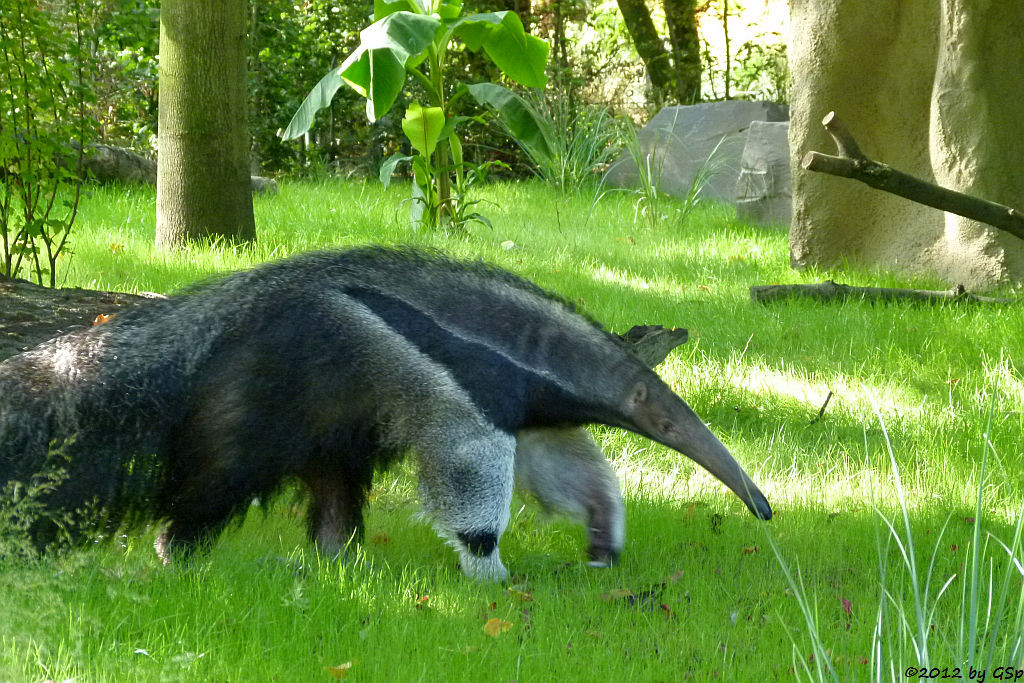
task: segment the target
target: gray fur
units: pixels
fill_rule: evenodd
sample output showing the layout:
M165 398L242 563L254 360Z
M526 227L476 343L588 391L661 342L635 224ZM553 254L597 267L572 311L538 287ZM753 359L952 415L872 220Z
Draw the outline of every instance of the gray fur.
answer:
M476 578L498 581L506 576L497 545L507 524L514 475L546 505L582 519L591 527L591 557L598 564L610 563L623 545L622 501L614 475L580 425L595 422L631 429L688 454L725 482L761 517L771 517L767 502L732 457L682 401L618 341L560 299L503 270L415 252L370 248L308 254L234 274L171 298L118 314L112 322L62 336L0 364L0 482L30 478L44 464L50 442L67 442L68 478L46 501L53 510L75 511L95 502L105 511L108 528L156 518L170 521L156 546L165 559L212 539L230 520L243 514L253 496L268 497L289 477L303 481L310 492L309 535L321 550L334 555L362 534L362 509L374 471L411 452L416 459L424 508L442 537L457 549L463 571ZM33 530L37 543L46 544L54 532L43 521Z

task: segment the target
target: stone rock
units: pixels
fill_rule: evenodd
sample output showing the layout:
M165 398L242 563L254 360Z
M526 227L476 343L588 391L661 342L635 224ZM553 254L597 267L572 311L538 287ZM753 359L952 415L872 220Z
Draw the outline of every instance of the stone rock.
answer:
M90 153L84 156L84 166L90 177L101 184L116 182L131 184L139 183L155 185L157 176L157 162L127 149L103 144L90 145ZM255 194L277 195L279 189L275 179L255 175L251 175L251 191Z
M157 163L130 150L103 144L93 144L83 160L85 169L97 182L103 184L112 182L156 184Z
M775 103L732 100L663 108L640 132L638 138L644 165L652 170L653 180L663 192L685 198L702 169L713 172L704 184L697 196L733 202L747 130L752 121L788 121L788 107ZM608 170L605 182L614 187L633 187L638 184L637 165L627 150Z
M752 121L749 127L741 160L741 167L735 190L735 197L738 215L756 223L789 225L792 217L792 186L790 168L790 156L788 140L789 122Z
M254 175L251 178L251 190L253 194L259 194L278 195L278 186L275 179Z

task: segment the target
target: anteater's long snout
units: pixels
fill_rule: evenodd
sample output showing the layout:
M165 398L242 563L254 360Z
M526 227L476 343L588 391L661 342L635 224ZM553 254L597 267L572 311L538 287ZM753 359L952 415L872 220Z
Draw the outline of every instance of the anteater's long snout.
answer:
M742 468L732 455L707 427L694 415L699 425L685 431L684 436L678 443L665 443L669 446L689 457L707 470L721 481L739 497L753 514L763 520L770 520L774 514L765 496Z
M634 386L627 404L632 423L632 429L685 455L700 465L721 481L739 497L753 514L763 520L771 520L772 510L766 498L731 454L689 406L666 386L639 382Z

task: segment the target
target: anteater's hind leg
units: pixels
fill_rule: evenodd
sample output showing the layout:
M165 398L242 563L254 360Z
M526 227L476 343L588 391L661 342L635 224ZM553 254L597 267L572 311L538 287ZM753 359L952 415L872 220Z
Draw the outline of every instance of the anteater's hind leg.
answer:
M517 446L515 462L515 478L517 487L533 494L546 509L560 512L587 525L590 547L588 552L591 566L606 567L614 563L624 545L624 506L617 478L603 454L584 428L535 428L520 430L517 434Z
M180 502L174 506L175 510L170 522L158 536L154 545L157 555L166 565L174 559L187 559L197 550L209 545L224 528L235 513L236 507L209 500L204 501Z
M173 434L165 453L166 473L157 496L155 508L158 517L169 520L169 524L155 544L158 555L167 563L174 557L186 557L199 548L212 542L231 520L246 511L255 497L273 490L282 477L281 467L274 460L274 447L260 421L241 407L243 393L232 390L230 383L226 382L208 395L203 390L194 411Z
M363 509L372 481L373 469L362 472L338 472L315 470L305 472L300 476L309 489L312 497L307 519L307 532L311 541L315 543L319 551L331 556L338 556L352 543L361 543L364 534Z
M155 546L158 556L167 564L174 558L187 558L196 550L210 544L236 514L249 506L253 496L248 478L242 474L245 469L217 467L208 462L198 462L192 458L184 458L174 461L187 464L171 473L158 496L158 515L169 520L169 524L158 537ZM175 455L177 459L189 451L183 447Z

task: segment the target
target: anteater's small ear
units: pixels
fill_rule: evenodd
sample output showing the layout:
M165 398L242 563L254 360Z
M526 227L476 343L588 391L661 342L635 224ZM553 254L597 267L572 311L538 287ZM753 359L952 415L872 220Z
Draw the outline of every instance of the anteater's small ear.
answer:
M648 391L646 384L642 381L635 383L630 392L629 399L629 406L633 408L643 405L647 401Z

